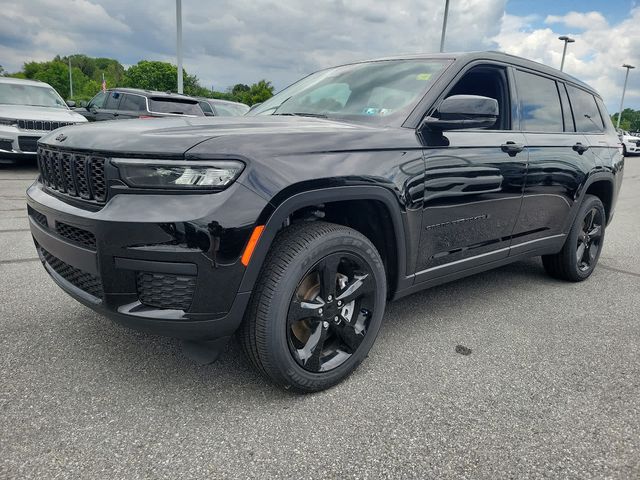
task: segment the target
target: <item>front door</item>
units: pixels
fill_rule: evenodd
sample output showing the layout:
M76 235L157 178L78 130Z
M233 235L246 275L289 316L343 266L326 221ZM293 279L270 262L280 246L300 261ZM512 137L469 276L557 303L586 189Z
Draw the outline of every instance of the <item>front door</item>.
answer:
M446 131L439 143L443 146L427 144L424 150L426 168L423 219L417 268L416 282L426 281L507 257L513 229L520 210L528 155L524 134L511 127L511 92L505 67L488 65L471 68L445 96L464 94L485 96L498 100L500 117L491 129Z

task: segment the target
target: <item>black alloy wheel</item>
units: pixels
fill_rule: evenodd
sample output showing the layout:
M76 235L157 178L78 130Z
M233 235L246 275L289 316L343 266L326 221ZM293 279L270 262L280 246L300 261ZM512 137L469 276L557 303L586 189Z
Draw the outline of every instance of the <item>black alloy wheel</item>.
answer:
M576 256L578 267L581 271L585 272L591 269L598 255L601 244L603 219L601 211L598 208L594 207L588 211L583 220L582 224L582 228L578 235Z
M576 282L585 280L592 274L597 264L604 242L606 219L605 210L601 200L593 195L585 195L563 247L559 253L542 256L543 264L547 272L555 278Z
M242 324L238 332L241 344L247 356L256 369L277 385L298 392L315 392L331 387L349 376L367 356L378 334L384 313L387 290L384 264L376 248L368 238L352 228L320 221L308 221L289 226L278 233L265 259Z
M300 366L311 372L325 372L336 368L341 365L356 352L367 334L375 303L376 284L370 269L363 260L356 255L345 252L338 252L326 256L312 267L303 278L292 298L289 309L287 326L288 342L291 353Z

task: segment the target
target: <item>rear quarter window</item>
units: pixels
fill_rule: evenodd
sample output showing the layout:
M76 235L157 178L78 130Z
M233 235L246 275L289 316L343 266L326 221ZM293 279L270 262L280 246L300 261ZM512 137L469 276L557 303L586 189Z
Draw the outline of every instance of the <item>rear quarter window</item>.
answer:
M180 99L154 97L156 98L149 98L149 108L151 112L164 113L181 114L203 116L204 114L197 101L191 101Z
M567 84L567 89L572 107L577 131L587 133L599 133L604 131L604 124L594 96L590 93Z

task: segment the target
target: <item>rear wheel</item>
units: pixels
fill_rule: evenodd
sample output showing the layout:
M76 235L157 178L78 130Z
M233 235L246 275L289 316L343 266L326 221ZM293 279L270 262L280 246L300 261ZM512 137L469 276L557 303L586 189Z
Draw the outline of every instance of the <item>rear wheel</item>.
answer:
M575 282L584 280L591 275L598 261L603 245L606 220L604 206L598 197L591 195L587 195L584 200L562 250L557 254L542 257L543 264L547 272L553 277Z
M325 389L339 382L351 373L367 355L379 331L386 301L386 279L382 261L377 251L368 239L358 232L347 227L321 222L312 222L289 227L278 235L267 257L240 332L240 340L247 355L256 368L277 384L301 392L311 392Z

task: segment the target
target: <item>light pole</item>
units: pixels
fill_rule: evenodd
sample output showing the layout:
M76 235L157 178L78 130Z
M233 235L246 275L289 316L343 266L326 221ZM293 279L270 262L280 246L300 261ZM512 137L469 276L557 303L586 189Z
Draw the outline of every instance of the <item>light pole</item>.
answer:
M449 4L449 0L445 0L445 6L443 22L442 30L441 35L440 50L441 54L444 50L444 47L446 31L447 22L448 16Z
M564 71L563 70L565 59L567 48L567 44L570 43L574 43L575 41L574 39L567 36L561 36L557 39L564 41L564 45L562 59L560 69L560 71Z
M69 98L73 98L73 86L72 75L71 62L71 58L69 55L68 60L69 79L70 85L70 89Z
M179 94L183 94L183 80L182 57L182 27L181 0L176 0L176 14L177 36L177 89Z
M632 69L636 67L628 64L623 64L622 67L627 69L626 70L625 78L622 95L619 112L618 115L617 124L617 128L620 128L620 125L623 107L625 94L627 85L628 78L630 69Z

